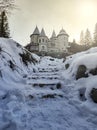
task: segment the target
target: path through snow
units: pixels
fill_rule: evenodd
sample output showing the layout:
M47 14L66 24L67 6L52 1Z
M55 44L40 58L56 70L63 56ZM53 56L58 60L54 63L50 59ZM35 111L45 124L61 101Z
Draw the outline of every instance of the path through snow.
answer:
M0 101L0 105L3 107L0 110L1 115L0 116L0 124L3 124L0 126L0 130L22 130L20 129L27 130L97 130L96 123L97 119L96 115L94 113L90 113L90 111L86 107L82 105L82 101L78 100L78 96L74 90L75 84L74 82L66 79L65 80L66 74L63 78L62 73L64 71L64 67L63 66L62 61L54 61L50 63L46 62L43 66L43 63L38 64L38 69L40 71L29 75L26 80L28 81L26 82L29 87L26 87L25 90L21 90L20 92L13 92L9 94L12 96L6 96L8 97ZM58 84L62 84L58 86Z

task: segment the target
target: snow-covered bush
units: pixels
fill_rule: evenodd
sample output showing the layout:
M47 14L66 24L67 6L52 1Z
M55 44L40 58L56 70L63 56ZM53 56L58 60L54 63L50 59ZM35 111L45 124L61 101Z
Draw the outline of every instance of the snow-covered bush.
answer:
M97 57L97 52L92 52L88 53L90 52L86 53L84 52L83 54L82 52L74 55L69 58L68 57L65 63L65 66L69 64L70 64L70 65L67 70L69 71L67 72L71 74L70 75L76 79L87 77L91 75L97 75L97 59L96 61Z
M97 88L92 88L91 93L90 91L90 96L95 103L97 103Z
M86 73L87 69L85 65L79 65L78 70L77 68L76 78L77 80L84 77L88 77L88 74Z

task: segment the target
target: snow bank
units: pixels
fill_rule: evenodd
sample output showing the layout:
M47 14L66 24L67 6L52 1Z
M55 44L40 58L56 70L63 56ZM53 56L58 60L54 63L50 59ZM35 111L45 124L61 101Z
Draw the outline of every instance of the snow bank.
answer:
M97 52L97 47L93 48L92 48L86 51L77 53L73 55L67 57L65 62L65 66L67 64L71 64L75 59L80 57L83 56L84 58L84 55L95 53Z
M86 69L86 73L89 73L90 70L95 69L97 68L97 59L96 61L97 57L97 47L93 48L92 48L86 51L75 54L67 57L65 62L64 65L69 67L65 69L67 69L67 74L72 77L72 76L75 77L78 69L80 67L78 66L84 65L85 66L87 70Z
M4 83L8 84L12 84L12 82L14 86L14 83L23 82L24 82L24 79L23 78L30 72L34 72L32 71L38 68L34 65L38 62L38 58L36 58L36 55L32 54L29 52L18 43L12 40L13 39L8 39L0 38L0 80L4 80L3 81L1 85L3 87L4 87Z
M97 53L92 53L94 54L85 54L79 57L75 58L75 60L73 60L70 66L70 68L69 68L72 75L75 75L77 71L79 66L81 65L85 65L87 69L87 71L91 71L89 70L94 69L97 67Z

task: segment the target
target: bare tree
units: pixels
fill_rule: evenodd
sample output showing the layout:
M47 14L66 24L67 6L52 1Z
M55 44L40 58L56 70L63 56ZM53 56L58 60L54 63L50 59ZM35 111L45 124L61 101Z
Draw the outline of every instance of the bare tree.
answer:
M0 12L3 12L4 11L8 13L9 12L11 12L9 11L15 8L14 0L0 0Z

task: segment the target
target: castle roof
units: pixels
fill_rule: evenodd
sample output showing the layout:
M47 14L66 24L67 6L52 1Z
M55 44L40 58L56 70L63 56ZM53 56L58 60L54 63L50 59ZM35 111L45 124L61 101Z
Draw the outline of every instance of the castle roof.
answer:
M42 28L40 35L40 36L44 36L42 37L46 36L44 29Z
M63 28L62 28L59 33L59 35L65 35L69 36Z
M34 30L33 34L38 35L40 34L39 31L38 27L36 26L35 30Z
M54 30L53 31L51 38L55 38L56 36L56 34Z

